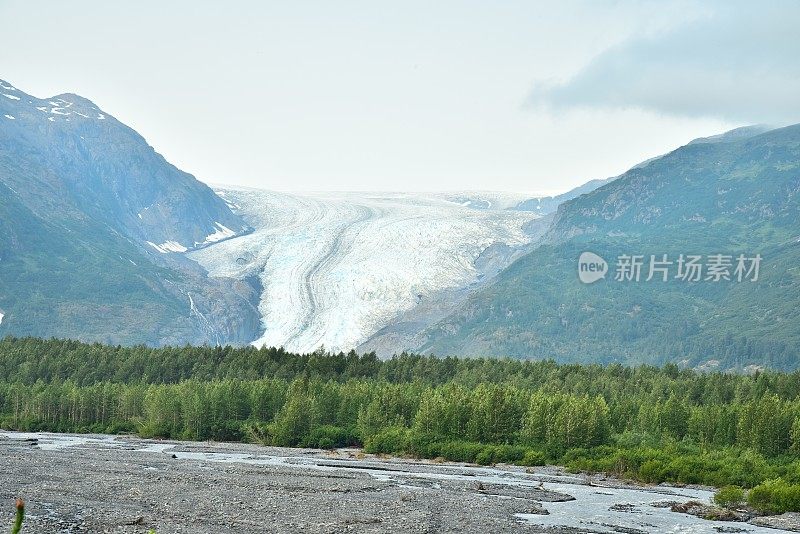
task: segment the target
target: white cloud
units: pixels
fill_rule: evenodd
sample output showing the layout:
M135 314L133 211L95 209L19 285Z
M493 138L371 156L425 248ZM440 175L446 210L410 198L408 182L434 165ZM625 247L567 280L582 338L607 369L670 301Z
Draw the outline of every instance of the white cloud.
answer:
M786 123L800 121L800 1L783 0L765 3L747 2L718 2L707 15L667 32L629 39L599 54L574 76L564 82L538 84L532 91L530 102L552 108L641 108L672 115L693 117L702 116L748 122Z

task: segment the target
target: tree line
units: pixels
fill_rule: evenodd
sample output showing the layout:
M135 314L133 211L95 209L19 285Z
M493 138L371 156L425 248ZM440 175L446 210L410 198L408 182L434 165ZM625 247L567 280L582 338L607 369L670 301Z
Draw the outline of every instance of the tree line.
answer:
M326 447L358 445L372 452L399 453L485 464L508 462L529 465L556 463L580 470L602 471L650 482L665 481L774 488L800 486L800 373L761 372L751 375L694 372L669 365L660 368L558 364L548 361L436 358L405 353L383 362L371 354L292 354L280 349L216 347L112 347L71 341L5 338L0 345L0 427L8 429L83 432L136 432L144 436L197 440L246 440L276 445Z

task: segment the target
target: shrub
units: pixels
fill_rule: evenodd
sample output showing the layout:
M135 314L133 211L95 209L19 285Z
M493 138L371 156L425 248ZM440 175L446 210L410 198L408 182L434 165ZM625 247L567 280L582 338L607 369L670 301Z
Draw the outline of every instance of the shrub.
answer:
M494 463L494 460L496 451L495 447L491 446L484 446L481 450L475 457L475 463L482 465L489 465Z
M728 508L736 507L744 502L744 493L741 487L729 485L719 489L714 496L714 502L719 505Z
M664 473L664 467L662 462L658 460L652 459L644 462L639 469L639 477L646 482L658 482L663 479Z
M355 437L345 429L341 427L330 425L322 425L312 430L307 437L304 438L301 443L303 447L312 447L324 449L331 449L351 445L356 443Z
M224 422L215 423L211 425L209 437L215 441L232 442L242 441L244 437L243 425L236 421L222 421Z
M408 452L410 443L409 432L405 427L389 427L367 438L364 444L364 450L369 453L395 453Z
M546 465L546 458L545 454L536 450L530 449L525 452L524 456L521 461L521 465L530 466L541 466Z
M494 455L494 462L497 463L501 462L504 463L519 463L525 456L526 452L526 448L522 446L508 445L501 445L496 447Z
M458 441L442 443L440 449L440 456L450 461L469 463L475 463L477 455L483 450L483 446L479 444L475 443Z
M749 504L754 508L762 512L771 513L800 512L800 485L791 485L781 479L773 479L764 482L751 490L748 494L747 499Z

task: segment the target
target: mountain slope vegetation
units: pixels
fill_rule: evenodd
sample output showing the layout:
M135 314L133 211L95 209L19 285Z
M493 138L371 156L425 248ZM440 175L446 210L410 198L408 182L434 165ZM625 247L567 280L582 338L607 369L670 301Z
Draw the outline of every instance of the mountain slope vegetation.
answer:
M549 358L572 362L663 363L673 361L706 368L744 368L763 365L784 369L797 367L800 350L800 271L800 124L749 137L686 145L593 191L561 205L541 246L498 275L495 283L472 296L459 310L425 332L426 341L419 349L441 355L471 355ZM675 278L679 255L723 256L762 257L758 280L685 281ZM582 284L577 278L578 258L583 251L592 251L608 261L608 276L591 285ZM645 260L641 281L615 281L615 263L621 255L641 255ZM668 280L645 281L650 255L660 259L665 253L673 263Z

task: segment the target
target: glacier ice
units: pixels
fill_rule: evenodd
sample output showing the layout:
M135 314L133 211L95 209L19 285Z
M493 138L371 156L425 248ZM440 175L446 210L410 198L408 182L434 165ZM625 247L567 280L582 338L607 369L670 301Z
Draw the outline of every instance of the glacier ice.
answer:
M399 314L412 309L419 301L444 289L467 287L482 276L474 261L493 243L522 248L531 242L524 228L537 214L499 209L470 209L459 196L458 202L438 194L328 193L290 194L258 190L224 189L220 191L255 230L249 234L222 241L187 254L206 268L210 275L240 278L259 276L263 290L259 305L264 330L256 345L281 346L293 351L308 352L323 346L329 350L348 350L356 347Z

